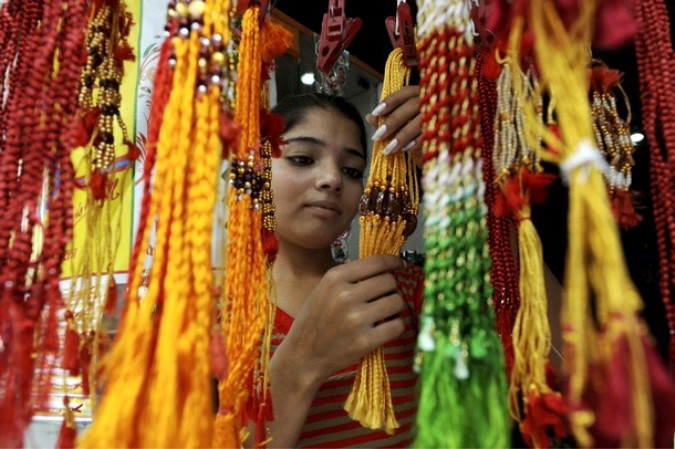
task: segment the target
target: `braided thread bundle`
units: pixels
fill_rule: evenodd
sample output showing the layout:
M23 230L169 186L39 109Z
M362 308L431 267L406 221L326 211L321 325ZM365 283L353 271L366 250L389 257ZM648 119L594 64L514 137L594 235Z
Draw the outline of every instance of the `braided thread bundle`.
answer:
M443 2L430 1L421 3L418 12L421 86L424 208L425 216L426 280L418 348L420 376L420 400L417 415L416 447L506 447L509 443L509 419L506 402L507 392L503 350L495 329L494 312L491 302L490 263L487 241L486 207L484 201L485 186L482 179L481 138L477 83L471 31L469 25L469 5L465 2L454 2L449 6Z
M378 254L398 255L406 239L415 229L419 198L417 187L417 175L414 158L411 154L402 151L387 157L382 152L387 143L387 138L376 142L374 146L372 165L368 181L361 200L361 223L360 258ZM382 346L363 358L360 362L354 385L345 404L345 409L352 419L358 420L363 426L374 429L383 428L390 435L399 425L394 414L388 375ZM388 57L385 69L385 76L381 96L381 100L409 83L410 71L404 64L402 48L395 48Z
M86 8L78 1L43 2L39 1L9 1L0 6L1 35L0 70L0 95L2 108L0 112L0 277L2 288L0 299L0 326L3 330L0 364L0 447L23 447L26 428L34 412L46 407L59 346L57 315L62 303L59 281L66 246L72 235L72 196L74 185L74 172L70 157L75 144L75 131L72 125L75 119L77 86L86 20Z
M274 228L273 207L270 186L270 159L273 149L269 141L261 141L261 112L269 110L269 101L262 81L263 67L288 48L291 37L284 29L267 19L259 26L259 16L266 13L253 4L244 13L242 21L242 33L238 51L238 80L234 119L240 130L238 146L229 154L229 187L227 195L228 212L225 285L222 325L224 346L228 361L228 369L218 385L220 408L216 417L215 446L224 448L239 447L248 435L246 424L250 420L256 423L255 446L264 446L264 421L272 418L267 376L271 327L274 319L274 305L270 300L270 277L268 272L272 262L274 244L266 245Z
M176 5L168 16L176 18L167 24L170 34L162 46L150 125L150 150L157 152L146 159L145 178L155 169L152 190L145 186L151 198L144 198L141 224L135 245L127 302L118 337L110 353L104 358L102 367L105 383L105 390L93 424L78 441L78 447L210 447L213 441L212 394L210 375L210 335L212 326L213 280L210 253L217 173L220 163L219 135L223 37L228 38L229 4L195 1L187 5ZM156 245L147 293L141 300L139 293L146 252L139 250L148 246L153 221L156 227Z
M528 21L535 35L534 48L541 82L551 95L561 134L560 139L538 121L535 104L523 103L527 129L526 139L539 133L552 151L542 153L542 157L558 163L569 186L568 247L564 285L566 296L562 309L563 349L568 375L565 396L570 408L569 415L571 431L581 447L599 446L652 447L659 420L671 423L661 428L672 437L672 422L668 418L673 402L673 387L659 361L639 314L643 303L631 280L623 257L617 225L612 213L602 172L596 162L603 157L593 145L593 124L588 94L588 48L593 32L593 20L599 1L580 2L579 14L566 29L553 4L531 3L527 9Z

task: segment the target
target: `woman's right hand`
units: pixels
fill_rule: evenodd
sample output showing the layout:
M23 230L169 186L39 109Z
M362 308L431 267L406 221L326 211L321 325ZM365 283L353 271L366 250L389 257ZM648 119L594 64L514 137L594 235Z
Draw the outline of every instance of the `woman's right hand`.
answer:
M400 258L386 255L375 255L335 267L328 271L309 296L296 316L292 327L273 357L273 362L284 364L287 376L292 372L305 388L316 389L330 376L354 363L380 346L400 336L405 331L402 319L395 316L404 309L404 302L397 290L397 282L392 272L404 268L404 263Z

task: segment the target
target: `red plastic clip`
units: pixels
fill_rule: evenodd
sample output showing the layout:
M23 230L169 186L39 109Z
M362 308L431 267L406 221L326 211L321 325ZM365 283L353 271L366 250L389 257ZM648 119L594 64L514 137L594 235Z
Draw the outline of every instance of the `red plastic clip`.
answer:
M249 7L255 5L259 5L260 9L259 20L259 25L262 26L268 11L269 4L269 0L237 0L237 13L240 15L244 13Z
M345 17L344 6L345 0L329 0L329 7L328 12L323 15L322 29L320 37L319 50L317 61L317 69L327 75L333 68L339 57L353 39L361 27L363 21L359 18L349 18Z
M414 24L410 7L406 2L400 2L397 8L398 30L396 17L390 16L385 19L385 23L393 48L401 47L403 51L404 61L407 67L418 66L418 57L415 43L414 28Z

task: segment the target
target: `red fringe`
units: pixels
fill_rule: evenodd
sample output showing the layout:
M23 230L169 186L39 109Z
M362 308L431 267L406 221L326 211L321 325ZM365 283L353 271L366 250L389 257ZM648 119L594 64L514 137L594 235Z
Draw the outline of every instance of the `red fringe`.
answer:
M237 153L240 132L240 128L234 121L230 113L221 110L219 118L219 134L222 144L223 158L227 159L230 152Z
M632 197L629 191L623 190L616 190L611 197L611 204L613 213L616 220L620 227L624 229L630 229L638 225L642 221L643 217L635 211Z
M110 275L104 307L104 313L108 316L112 317L115 316L117 309L118 296L117 285L114 279L114 275Z
M68 396L64 396L64 401L65 413L61 428L60 429L59 436L55 447L58 449L74 449L77 435L77 432L72 410L69 406L69 400Z
M100 114L100 109L96 108L93 108L88 110L85 114L80 116L77 121L77 129L75 139L76 146L87 146L97 126Z
M268 257L268 263L272 263L275 261L278 250L278 241L274 232L269 230L263 229L262 234L262 243L263 251Z
M81 348L80 356L81 370L83 393L87 397L90 393L90 384L89 380L90 374L90 367L92 358L91 351L91 346L93 339L93 331L86 339L85 344Z
M540 395L535 393L531 393L528 398L527 404L526 417L522 422L520 427L524 440L530 447L547 448L551 446L551 432L557 439L561 439L569 435L570 430L569 423L566 417L568 412L568 407L563 397L559 393L549 392Z
M74 325L73 321L74 317L71 311L67 310L65 315L65 319L67 323L67 328L65 334L64 350L63 353L62 368L69 371L71 375L75 376L79 374L80 363L79 359L80 345L80 337L76 327Z
M107 174L103 173L98 169L95 169L91 176L90 185L93 195L96 200L104 200L107 195Z

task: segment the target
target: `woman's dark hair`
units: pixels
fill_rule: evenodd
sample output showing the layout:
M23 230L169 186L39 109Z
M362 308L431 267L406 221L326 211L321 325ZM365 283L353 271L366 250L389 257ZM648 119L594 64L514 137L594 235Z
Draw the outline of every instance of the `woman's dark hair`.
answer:
M283 98L271 111L284 117L286 131L304 119L307 111L314 108L320 108L334 111L342 115L356 124L359 130L361 144L364 152L364 156L367 156L366 132L364 123L360 113L352 103L342 97L320 93L306 93L295 95L289 95Z

